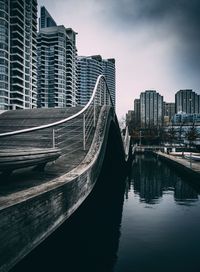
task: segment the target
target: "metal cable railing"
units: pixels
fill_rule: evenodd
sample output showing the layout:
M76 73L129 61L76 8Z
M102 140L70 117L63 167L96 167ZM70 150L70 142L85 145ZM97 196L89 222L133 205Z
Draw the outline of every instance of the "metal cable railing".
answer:
M100 75L97 80L90 99L88 103L78 112L67 118L51 123L35 127L28 128L10 132L0 133L0 144L2 149L5 145L5 148L13 148L17 146L20 149L29 147L36 148L59 148L63 154L70 154L82 149L84 151L88 149L91 143L93 134L94 133L100 108L103 105L108 105L113 106L112 99L104 76Z

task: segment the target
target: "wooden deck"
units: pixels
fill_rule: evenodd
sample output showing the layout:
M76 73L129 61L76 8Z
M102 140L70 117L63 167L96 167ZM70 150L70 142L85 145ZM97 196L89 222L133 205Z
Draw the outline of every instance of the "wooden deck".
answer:
M4 203L8 202L17 194L23 194L31 190L34 191L39 186L50 183L58 177L69 172L80 164L85 157L93 140L94 132L93 130L87 144L85 152L83 149L83 142L80 141L73 144L73 139L68 141L66 139L66 146L59 158L55 157L53 161L48 158L44 171L36 167L37 163L28 165L23 165L27 168L14 169L10 176L9 174L4 175L0 170L0 209L3 208ZM12 111L8 111L0 115L0 132L14 131L14 130L46 124L50 121L57 121L70 116L80 110L80 106L76 108L56 109L50 109L30 110L31 111L22 110L16 111L14 115ZM25 134L2 138L0 140L0 156L4 156L6 152L8 153L23 152L27 152L31 153L27 150L52 150L52 135L48 136L45 135L45 141L43 141L44 137L34 132L33 132L31 136ZM76 122L77 129L77 133L79 133L81 139L82 129L82 119L81 122ZM53 111L53 117L49 118L49 113ZM66 127L66 132L71 136L67 131Z

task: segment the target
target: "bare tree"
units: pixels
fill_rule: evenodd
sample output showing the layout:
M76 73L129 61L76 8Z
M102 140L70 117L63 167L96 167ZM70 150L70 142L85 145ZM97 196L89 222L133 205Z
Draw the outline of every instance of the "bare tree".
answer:
M197 129L194 124L193 124L186 133L186 138L189 142L190 147L199 136L198 130Z
M168 133L168 138L171 144L171 147L173 142L176 138L176 132L173 126L172 125L169 129L167 135Z

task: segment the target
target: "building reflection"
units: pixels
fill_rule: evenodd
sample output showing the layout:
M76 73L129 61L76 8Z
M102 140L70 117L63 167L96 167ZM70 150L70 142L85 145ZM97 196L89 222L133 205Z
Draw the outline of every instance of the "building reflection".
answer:
M175 188L174 196L175 200L180 204L184 204L186 205L190 203L198 200L198 193L188 184L184 182L183 183L180 179L176 181Z
M191 202L197 201L198 197L198 191L194 188L193 184L188 183L178 176L174 169L170 167L155 157L151 156L138 155L133 162L131 180L129 187L133 186L135 194L138 194L140 197L140 201L150 204L155 204L159 202L165 192L170 191L174 192L174 197L175 201L179 204L183 204L187 205ZM128 199L128 192L126 192L126 196Z

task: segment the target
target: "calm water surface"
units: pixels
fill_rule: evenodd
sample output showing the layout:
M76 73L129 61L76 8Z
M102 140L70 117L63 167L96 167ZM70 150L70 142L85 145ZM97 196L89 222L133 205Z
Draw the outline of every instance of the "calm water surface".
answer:
M135 160L132 169L130 178L126 185L125 197L123 207L123 213L121 225L121 234L118 254L118 259L115 266L115 271L199 271L200 267L199 249L200 245L200 211L199 188L193 185L190 177L182 178L176 174L174 170L164 163L152 157L139 156Z
M166 164L150 156L137 156L134 161L128 178L120 177L114 168L108 175L107 169L102 175L94 191L89 198L73 216L57 231L13 269L13 271L63 271L76 272L80 271L93 272L144 272L148 271L191 272L200 270L200 205L199 196L200 190L190 177L185 177Z

